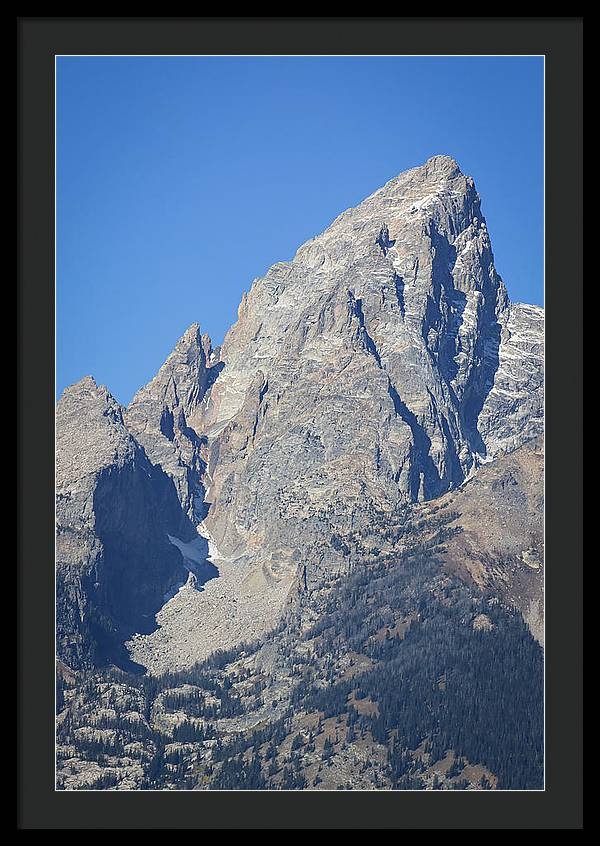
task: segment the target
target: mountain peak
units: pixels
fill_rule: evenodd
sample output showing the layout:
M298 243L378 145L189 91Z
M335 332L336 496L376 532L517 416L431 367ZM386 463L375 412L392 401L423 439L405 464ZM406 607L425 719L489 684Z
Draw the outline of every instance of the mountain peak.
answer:
M474 188L474 180L462 172L459 165L455 159L448 155L435 155L426 160L424 164L403 171L389 181L363 202L368 202L373 198L384 200L394 197L401 199L410 199L414 200L434 194L443 194L451 191L456 195L475 195Z
M131 459L136 451L136 446L125 426L123 418L123 408L104 385L98 386L92 376L87 376L65 389L56 407L56 470L57 486L96 471L103 466L122 465Z
M526 742L539 762L543 730L531 686L523 693L523 679L542 679L543 663L506 607L514 604L537 637L543 632L543 461L538 448L524 447L543 427L543 310L510 304L498 274L475 186L451 156L438 155L393 179L252 284L220 349L214 350L196 321L185 330L155 376L125 410L89 375L67 390L57 408L57 643L60 660L77 669L91 669L107 656L127 669L132 661L160 679L146 687L115 674L62 698L58 724L61 774L75 790L101 783L119 789L269 787L304 786L407 789L430 788L477 788L465 775L471 771L482 788L503 776L507 790L541 779L541 771L510 766ZM464 739L464 710L446 698L432 710L431 679L457 681L465 654L483 667L481 678L466 678L470 698L489 719L488 745ZM318 716L332 703L341 736L319 757L327 726ZM490 687L486 666L503 650L516 659ZM409 711L387 694L401 675L410 686ZM506 703L522 702L494 735L500 688ZM116 729L92 744L108 702ZM355 695L337 697L334 685L345 684L371 706L359 712ZM159 750L177 740L177 767L163 761ZM369 771L359 765L367 747L375 763ZM259 723L264 733L261 755L253 733ZM290 747L281 737L292 737L293 768L285 766ZM538 727L528 739L521 714ZM250 767L237 755L255 746ZM297 674L309 655L311 674ZM322 740L305 743L306 728ZM197 719L213 725L208 735ZM417 754L427 739L426 758Z
M280 500L295 503L288 515L294 515L303 490L313 490L315 514L321 502L349 502L354 485L348 480L368 480L374 501L395 509L397 503L431 499L460 484L486 453L498 451L487 421L496 419L500 392L489 395L498 368L501 328L511 317L504 285L494 266L491 244L472 177L465 176L453 156L436 154L419 167L406 170L356 206L340 214L326 230L300 247L291 262L278 263L253 284L220 352L224 376L214 384L204 410L203 427L211 436L223 432L209 462L212 498L226 500L227 508L213 507L205 519L218 547L233 555L246 543L239 526L259 526L252 510L252 485L264 503L269 485L279 493L273 514L288 514ZM502 443L519 443L525 428L518 413L507 411ZM252 380L262 370L269 390L258 393L251 426L247 422L249 396L256 398ZM288 526L273 518L271 537L283 538ZM540 385L531 378L532 408L540 405ZM231 429L244 432L236 458ZM370 435L366 437L362 421L369 421ZM532 370L539 371L536 347ZM303 437L311 449L296 446Z
M72 406L81 406L85 405L99 409L108 407L118 416L122 409L120 404L113 396L106 385L98 384L92 375L86 375L78 381L65 388L57 404L57 409Z
M432 172L441 172L446 173L452 176L457 175L461 175L460 167L456 160L451 156L444 154L439 155L435 155L429 158L422 167Z
M207 358L210 351L210 340L207 335L201 335L199 323L194 322L180 337L153 379L138 391L130 403L130 409L151 396L165 403L167 394L172 393L174 386L184 383L188 386L197 382L201 382L206 368ZM171 397L168 404L173 405L178 405L176 398Z
M86 375L74 383L64 388L61 399L66 396L86 391L90 391L94 392L98 391L99 387L92 375Z
M164 367L170 362L182 355L186 356L199 354L204 356L205 362L208 363L213 353L212 342L208 333L202 333L199 322L193 322L185 331L177 341L173 350L165 362Z
M193 513L201 468L200 445L193 428L193 416L201 405L206 392L219 369L210 367L214 358L209 335L201 333L199 324L195 321L185 331L153 379L136 393L126 412L126 423L153 463L159 463L172 477L178 494L186 513Z
M199 343L201 335L200 330L200 324L197 322L193 322L185 331L178 340L176 346L192 343Z

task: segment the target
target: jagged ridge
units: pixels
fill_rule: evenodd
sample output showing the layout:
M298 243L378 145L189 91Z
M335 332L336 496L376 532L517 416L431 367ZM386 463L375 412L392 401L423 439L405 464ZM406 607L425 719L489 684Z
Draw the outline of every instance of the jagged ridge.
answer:
M481 465L541 434L543 413L543 311L537 307L511 304L495 267L489 235L473 180L448 156L435 156L424 165L397 176L356 207L341 214L325 232L300 247L292 261L276 264L243 295L236 324L228 331L222 349L214 351L196 323L188 329L155 378L138 393L124 415L126 425L151 461L171 478L185 514L209 540L213 564L245 575L235 591L239 599L253 597L256 617L266 624L281 610L282 597L347 566L344 555L329 544L332 533L363 525L371 508L390 513L402 505L430 500L458 487ZM236 642L238 625L220 634L220 642L197 645L201 652ZM229 613L220 601L213 610L222 620Z

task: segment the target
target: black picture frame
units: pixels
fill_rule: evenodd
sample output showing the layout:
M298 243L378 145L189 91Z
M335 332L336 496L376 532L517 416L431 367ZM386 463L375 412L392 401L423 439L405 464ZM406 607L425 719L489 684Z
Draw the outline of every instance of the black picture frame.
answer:
M183 829L371 829L582 828L582 628L582 194L582 18L64 18L18 17L18 374L19 640L18 689L18 829ZM260 54L545 55L545 152L546 186L545 227L546 313L546 787L543 792L317 793L172 792L154 793L67 793L54 791L54 56L58 54Z

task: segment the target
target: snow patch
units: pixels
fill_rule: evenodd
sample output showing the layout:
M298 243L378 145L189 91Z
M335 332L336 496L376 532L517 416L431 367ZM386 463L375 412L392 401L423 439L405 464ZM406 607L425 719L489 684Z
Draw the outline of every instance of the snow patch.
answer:
M204 537L198 537L187 543L174 536L168 535L170 543L178 548L181 553L188 570L190 570L189 564L204 564L207 559L207 544Z

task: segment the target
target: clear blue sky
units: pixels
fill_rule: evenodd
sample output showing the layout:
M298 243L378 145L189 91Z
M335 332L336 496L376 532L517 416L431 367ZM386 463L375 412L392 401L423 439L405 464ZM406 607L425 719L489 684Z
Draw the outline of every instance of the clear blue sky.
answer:
M454 155L465 173L474 176L492 239L496 264L514 301L543 302L543 58L415 57L239 57L110 58L57 58L57 393L89 372L124 404L152 377L188 325L197 320L217 345L235 318L242 292L274 262L291 258L299 245L325 228L343 210L355 204L398 173L436 154Z

